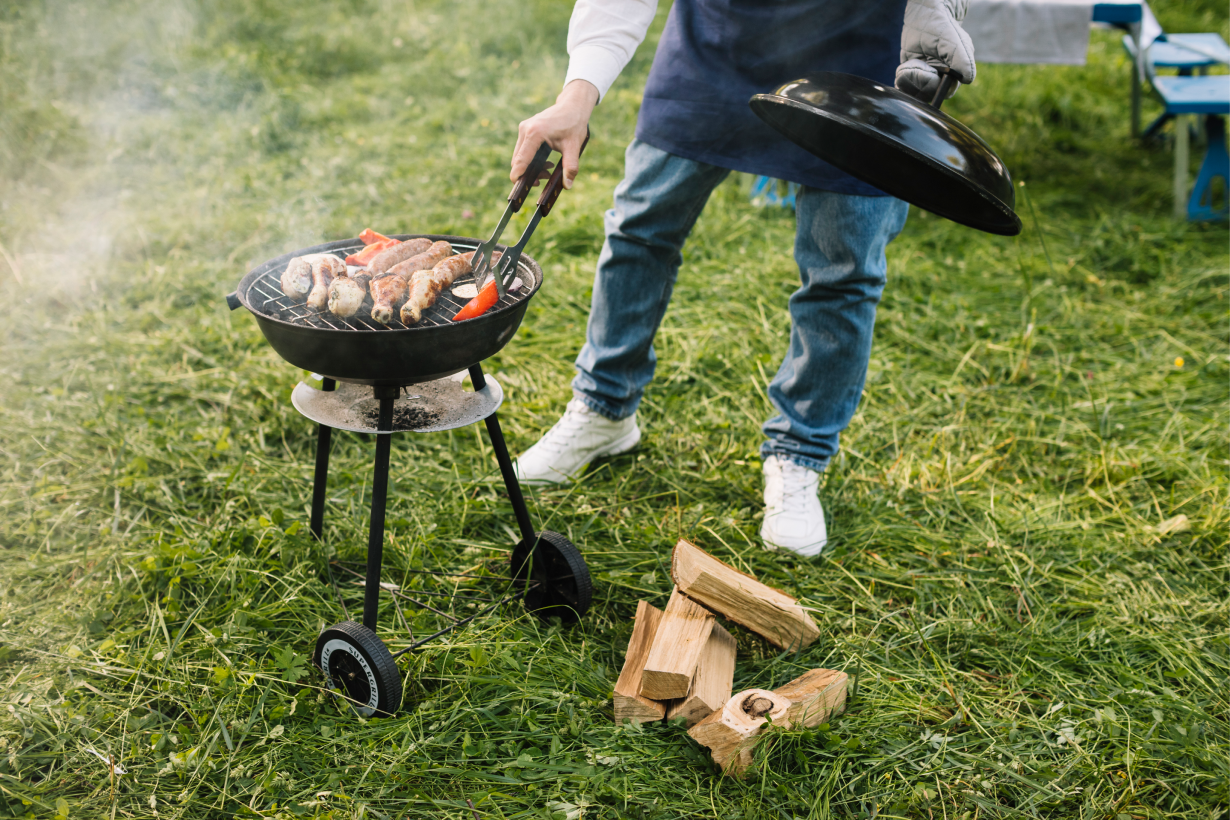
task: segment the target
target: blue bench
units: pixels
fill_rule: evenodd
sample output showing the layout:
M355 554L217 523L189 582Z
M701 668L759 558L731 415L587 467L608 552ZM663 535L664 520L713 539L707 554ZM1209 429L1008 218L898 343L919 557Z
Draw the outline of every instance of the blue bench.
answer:
M1186 218L1195 221L1223 219L1230 215L1230 157L1226 145L1225 117L1230 115L1230 75L1200 76L1155 76L1147 65L1154 90L1164 106L1165 113L1175 122L1174 216L1178 219ZM1188 194L1187 183L1190 147L1190 129L1185 119L1189 114L1203 117L1207 139L1205 155L1193 189ZM1220 179L1220 191L1216 181Z
M750 197L753 204L760 205L778 205L792 209L795 208L796 198L799 184L791 182L785 183L787 192L783 195L779 191L779 180L764 176L756 176Z
M1146 49L1146 57L1154 69L1163 68L1176 70L1179 76L1192 76L1194 72L1202 75L1207 74L1209 68L1220 63L1230 63L1230 46L1216 33L1165 34ZM1123 47L1133 62L1132 81L1132 135L1148 139L1156 136L1172 115L1164 113L1159 117L1141 134L1140 125L1140 99L1141 93L1140 74L1135 67L1138 62L1136 44L1132 36L1124 36Z

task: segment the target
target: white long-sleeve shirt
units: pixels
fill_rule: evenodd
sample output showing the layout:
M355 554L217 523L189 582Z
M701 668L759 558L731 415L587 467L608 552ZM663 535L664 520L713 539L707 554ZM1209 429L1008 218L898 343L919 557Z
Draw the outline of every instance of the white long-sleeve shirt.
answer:
M658 0L577 0L570 19L567 47L570 58L564 85L576 79L582 79L594 84L602 99L645 37L657 11Z

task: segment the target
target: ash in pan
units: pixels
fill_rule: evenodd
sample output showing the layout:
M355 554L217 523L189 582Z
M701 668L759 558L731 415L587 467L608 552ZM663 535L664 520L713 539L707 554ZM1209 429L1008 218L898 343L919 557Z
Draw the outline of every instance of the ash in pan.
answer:
M393 426L395 430L412 430L433 425L441 419L439 413L420 407L403 405L394 407L393 420ZM374 429L378 427L379 417L378 407L369 409L365 407L362 413L362 423Z

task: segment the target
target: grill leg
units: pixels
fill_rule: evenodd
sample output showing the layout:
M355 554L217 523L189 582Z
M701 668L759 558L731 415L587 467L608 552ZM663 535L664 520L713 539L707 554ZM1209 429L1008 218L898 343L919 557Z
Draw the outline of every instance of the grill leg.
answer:
M324 508L327 486L328 465L330 453L332 428L320 423L318 427L318 436L310 524L310 532L319 541L323 540L323 528ZM323 378L322 390L329 393L335 389L336 383L333 379Z
M400 388L378 388L374 389L380 403L378 429L381 433L376 436L376 450L372 489L371 512L365 586L363 625L375 632L377 624L377 615L380 587L386 506L391 448L393 412L395 400L400 392Z
M496 412L491 414L485 422L510 500L523 538L527 541L534 541L536 534L503 437ZM475 391L485 388L485 378L480 365L475 363L469 370Z

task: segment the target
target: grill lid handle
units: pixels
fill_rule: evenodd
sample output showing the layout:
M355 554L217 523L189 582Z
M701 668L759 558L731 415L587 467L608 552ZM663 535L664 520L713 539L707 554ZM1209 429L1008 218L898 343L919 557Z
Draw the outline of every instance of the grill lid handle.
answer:
M228 306L232 312L242 306L242 303L237 294L237 292L233 292L226 295L225 299Z

